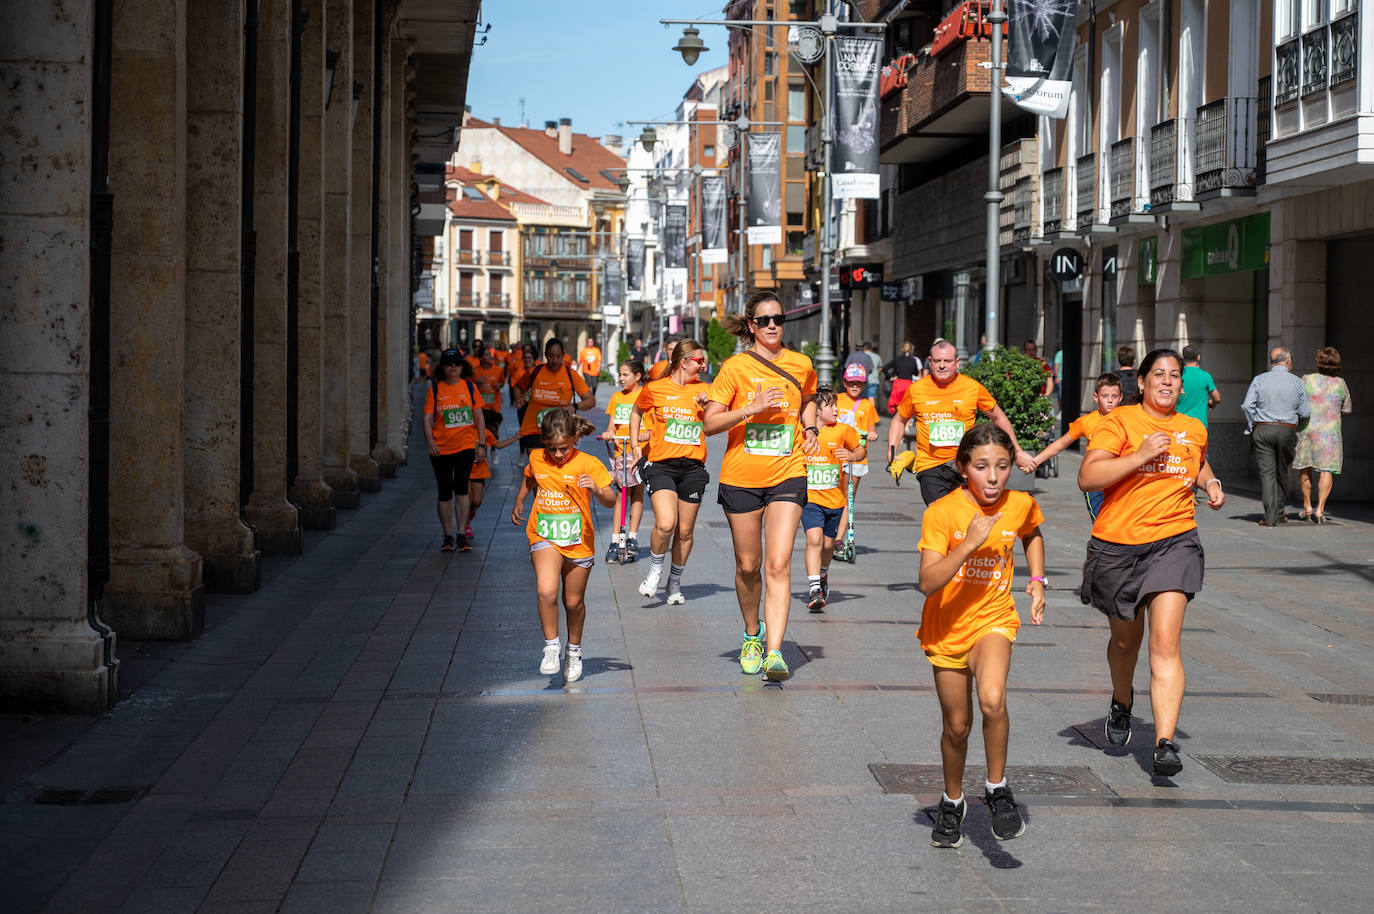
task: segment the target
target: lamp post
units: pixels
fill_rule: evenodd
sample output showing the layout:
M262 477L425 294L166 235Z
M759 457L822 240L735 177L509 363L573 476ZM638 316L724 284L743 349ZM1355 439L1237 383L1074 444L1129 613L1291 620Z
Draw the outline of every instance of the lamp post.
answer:
M835 357L831 339L830 271L835 251L832 233L833 224L832 149L834 137L832 71L834 39L838 31L886 30L886 23L844 22L833 14L831 0L826 0L824 13L819 20L748 20L660 19L661 24L688 26L675 48L690 67L706 48L699 37L697 25L714 25L749 30L782 26L800 30L799 48L816 51L817 29L820 37L819 57L823 62L824 89L820 93L823 99L821 140L823 179L821 274L821 332L815 368L821 384L832 384ZM817 58L809 54L810 60L802 59L802 63L815 63ZM742 272L739 281L743 283L744 277Z
M1001 135L1000 112L1001 107L1002 25L1007 19L1002 0L992 0L987 20L991 25L991 88L989 99L989 188L983 199L987 200L985 319L985 351L995 347L1000 339L999 317L1000 293L1000 248L999 237L1000 207L1004 196L1000 189L1000 144Z

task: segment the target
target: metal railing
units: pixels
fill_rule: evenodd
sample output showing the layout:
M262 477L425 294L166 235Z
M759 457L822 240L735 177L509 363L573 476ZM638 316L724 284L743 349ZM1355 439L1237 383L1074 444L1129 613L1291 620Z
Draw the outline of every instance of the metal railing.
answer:
M495 266L511 266L511 255L509 251L493 250L487 252L487 264Z
M1064 196L1065 182L1064 169L1061 167L1048 170L1043 173L1042 189L1043 211L1043 233L1049 235L1060 231L1063 225L1064 213Z
M457 257L458 264L481 264L481 252L471 249L458 249L456 253Z
M1087 229L1100 222L1098 209L1099 199L1098 177L1095 153L1078 157L1076 164L1076 197L1077 225L1080 230Z
M1302 55L1301 68L1302 75L1301 94L1305 96L1323 91L1327 88L1329 70L1328 47L1328 35L1325 27L1320 27L1301 36Z
M1197 109L1194 191L1197 196L1232 189L1249 189L1255 187L1256 155L1255 122L1258 110L1258 99L1243 97L1224 97Z
M1263 77L1258 84L1258 92L1259 104L1256 131L1256 171L1255 180L1256 184L1265 184L1267 171L1267 145L1272 134L1272 116L1271 77Z
M1117 219L1143 212L1147 209L1145 202L1137 197L1137 153L1140 141L1138 137L1130 136L1111 145L1108 175L1110 218Z
M1029 244L1036 235L1034 228L1034 179L1031 175L1017 179L1012 193L1013 203L1013 219L1012 236L1013 244L1020 245Z
M1359 61L1358 21L1359 15L1357 9L1341 18L1333 20L1330 24L1330 85L1334 87L1355 78L1357 74Z
M1278 46L1276 50L1275 73L1275 104L1282 105L1297 99L1300 94L1300 40L1295 38Z
M1187 180L1182 167L1187 160L1185 142L1191 132L1188 118L1174 118L1152 127L1150 139L1150 203L1152 211L1179 202L1191 201L1193 197L1191 182Z

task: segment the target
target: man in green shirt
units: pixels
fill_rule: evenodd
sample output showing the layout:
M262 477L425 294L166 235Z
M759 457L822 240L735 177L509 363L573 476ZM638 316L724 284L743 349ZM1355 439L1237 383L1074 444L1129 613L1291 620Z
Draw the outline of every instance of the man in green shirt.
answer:
M1183 348L1184 365L1182 379L1182 392L1178 401L1177 410L1198 420L1206 427L1208 420L1208 411L1218 405L1221 399L1213 378L1208 372L1200 368L1200 351L1194 346L1190 345Z

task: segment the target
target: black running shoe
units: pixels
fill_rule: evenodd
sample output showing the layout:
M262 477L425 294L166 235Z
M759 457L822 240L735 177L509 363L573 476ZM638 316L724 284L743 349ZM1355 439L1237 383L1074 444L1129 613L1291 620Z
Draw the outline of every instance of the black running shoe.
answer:
M809 589L808 604L808 608L811 613L821 613L826 602L820 585L814 585Z
M468 539L465 535L460 534L456 537L457 541L457 552L471 552L471 546Z
M1111 745L1122 748L1128 744L1131 734L1131 706L1123 705L1113 698L1111 702L1105 725L1105 732L1106 738Z
M613 541L608 547L604 560L608 564L618 564L620 561L620 546Z
M967 803L962 799L956 803L947 801L942 798L937 809L934 828L931 834L931 846L943 848L956 848L962 845L963 840L961 824L967 810Z
M829 586L828 573L821 575L820 585L823 601L828 603L829 594L830 590Z
M441 551L446 552L453 552L455 548L455 539L453 535L443 535L443 541L441 547Z
M1019 836L1025 831L1025 824L1013 795L1008 787L1002 786L984 794L983 800L991 815L993 835L999 840L1008 840Z
M1177 774L1181 771L1182 763L1177 747L1171 739L1161 738L1154 749L1153 762L1153 774L1159 776L1172 776Z

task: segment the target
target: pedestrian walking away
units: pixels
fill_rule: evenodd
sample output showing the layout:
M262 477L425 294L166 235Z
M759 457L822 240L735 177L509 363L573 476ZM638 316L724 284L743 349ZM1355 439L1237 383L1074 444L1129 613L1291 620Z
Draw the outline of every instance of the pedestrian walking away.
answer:
M626 466L622 472L620 463L633 464L637 457L637 440L632 443L630 423L631 412L642 388L644 365L631 359L618 367L619 390L611 397L606 409L609 419L603 438L614 443L612 455L613 471L621 474L617 480L626 482L619 491L613 515L618 518L625 516L624 499L629 498L628 519L624 542L620 541L622 531L616 530L612 535L605 559L608 563L635 562L638 556L637 535L643 512L644 488L632 466Z
M717 495L730 526L736 565L735 588L745 631L739 658L742 672L755 675L761 668L769 681L785 681L791 674L781 653L790 607L791 552L807 494L804 455L818 452L818 431L815 425L816 375L809 357L781 346L785 314L780 301L772 292L756 292L746 302L743 315L727 314L721 324L750 348L725 360L712 385L705 415L706 435L728 431L728 442L721 466ZM759 618L760 597L764 603L762 627Z
M464 532L469 516L469 481L475 459L486 460L485 426L479 394L471 380L462 376L471 370L457 349L447 349L441 355L437 377L431 381L423 410L422 421L429 457L436 479L438 501L437 508L442 530L441 551L468 552L471 547Z
M1200 367L1201 353L1195 346L1188 345L1183 348L1184 367L1182 379L1183 387L1179 400L1178 411L1198 420L1205 428L1208 424L1208 413L1220 404L1221 397L1211 374Z
M711 387L698 379L708 360L704 348L695 340L683 340L674 346L667 377L646 383L636 400L629 419L630 435L643 468L642 472L654 516L654 526L650 536L650 566L639 588L640 595L656 598L666 559L671 552L671 564L666 586L666 603L679 606L687 602L680 584L693 547L695 522L710 477L705 467L704 411ZM647 446L643 444L645 429L649 429Z
M578 358L578 368L594 396L597 390L603 362L602 350L597 347L595 337L589 337Z
M807 607L813 613L821 612L829 600L829 566L834 555L842 516L846 507L847 476L846 469L850 462L862 460L866 455L866 445L852 426L838 421L838 397L832 387L818 387L815 401L817 425L819 429L817 453L805 455L807 478L807 502L802 511L802 525L806 536L805 563L808 580Z
M1110 372L1098 376L1092 396L1096 409L1081 416L1071 422L1066 434L1052 442L1033 458L1037 468L1081 438L1085 440L1087 448L1091 448L1092 436L1107 415L1120 404L1122 391L1120 375ZM1104 497L1102 491L1091 491L1083 493L1090 517L1095 520L1100 509Z
M1173 776L1183 767L1175 737L1186 682L1180 642L1186 607L1204 583L1204 553L1197 529L1193 488L1207 492L1209 506L1216 511L1226 502L1223 489L1207 461L1207 431L1197 420L1176 412L1182 381L1183 357L1172 349L1152 350L1140 363L1141 404L1116 407L1097 428L1077 474L1081 491L1104 490L1104 501L1093 525L1083 567L1080 600L1106 615L1110 628L1107 655L1113 693L1104 727L1108 743L1123 748L1130 740L1134 672L1148 617L1150 698L1155 730L1154 775Z
M909 386L890 425L888 446L889 472L893 472L907 419L916 419L916 446L913 460L900 462L915 472L924 502L929 505L963 485L963 477L954 460L961 437L972 427L979 412L988 415L1011 439L1016 465L1027 473L1034 473L1034 458L1020 447L1010 422L993 397L981 383L959 372L960 360L955 346L947 340L937 339L931 346L928 362L929 374ZM892 474L899 480L900 472Z
M526 409L522 417L520 429L522 451L528 452L542 446L541 431L543 418L552 408L563 407L579 410L591 410L595 405L595 400L584 379L566 362L562 341L552 337L545 344L545 362L535 366L519 383L516 394L520 399L518 405L532 405L532 409Z
M1298 470L1304 506L1300 516L1318 524L1326 523L1326 503L1332 489L1334 476L1341 473L1343 453L1341 430L1341 415L1352 413L1353 407L1346 382L1339 376L1341 364L1340 355L1336 349L1328 346L1316 351L1317 372L1302 378L1308 396L1311 414L1309 423L1300 436L1295 454L1294 465ZM1313 476L1317 477L1318 501L1314 511L1311 504Z
M1141 394L1135 365L1136 355L1135 349L1129 345L1122 345L1117 349L1118 373L1122 379L1123 389L1122 405L1133 405L1139 403Z
M987 771L983 800L990 813L993 835L1003 841L1023 834L1026 825L1006 778L1009 733L1006 682L1020 620L1011 594L1014 540L1020 539L1031 576L1025 591L1031 598L1031 623L1041 625L1045 607L1045 557L1040 506L1028 493L1007 490L1016 449L1011 437L997 426L981 423L963 435L957 445L955 463L966 482L925 509L921 525L919 586L926 598L917 635L932 669L942 717L941 749L944 790L936 811L930 844L944 848L960 847L966 808L962 784L973 714L972 691L976 679Z
M1291 353L1285 347L1275 347L1270 354L1270 370L1253 378L1242 405L1259 472L1264 516L1259 522L1260 526L1270 527L1287 522L1285 510L1288 499L1288 478L1294 462L1299 431L1307 424L1310 414L1310 403L1304 383L1291 372Z
M887 405L889 415L894 415L898 406L902 401L908 388L924 371L921 360L914 355L915 348L913 342L907 341L902 344L901 353L883 367L883 372L892 377L892 386Z
M838 421L855 429L864 448L864 458L851 462L847 468L852 494L856 499L860 481L869 471L867 447L878 438L878 412L873 400L866 395L870 376L860 365L852 364L845 368L843 379L843 389L837 396ZM847 537L851 519L847 504L840 522L837 538L845 561L854 562L853 548Z
M532 451L512 508L511 522L518 526L525 522L531 558L536 577L538 613L545 642L538 671L549 676L562 670L565 683L581 679L583 664L586 583L594 563L595 546L590 500L593 495L605 508L615 504L615 491L608 471L599 460L577 449L578 440L596 431L592 425L563 406L545 410L540 429L543 447ZM558 611L560 582L567 635L567 654L562 657ZM532 493L536 496L527 523L523 515L525 499Z

